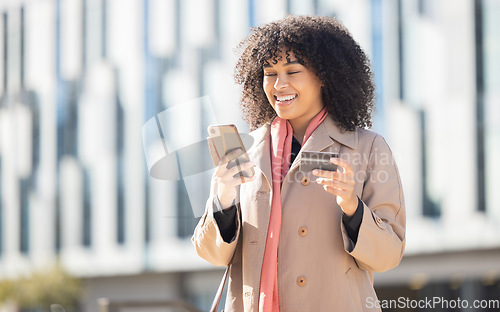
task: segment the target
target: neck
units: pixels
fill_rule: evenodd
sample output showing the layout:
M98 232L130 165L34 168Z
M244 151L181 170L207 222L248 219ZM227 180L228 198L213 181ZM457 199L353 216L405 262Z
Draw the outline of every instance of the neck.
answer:
M299 142L302 145L305 133L309 124L312 119L311 119L304 121L300 122L296 120L292 121L293 120L289 120L290 123L293 129L293 135Z
M310 122L322 111L318 112L313 116L302 116L302 118L292 119L294 120L288 120L290 123L292 127L293 131L293 136L298 140L301 145L303 144L303 140L310 123Z

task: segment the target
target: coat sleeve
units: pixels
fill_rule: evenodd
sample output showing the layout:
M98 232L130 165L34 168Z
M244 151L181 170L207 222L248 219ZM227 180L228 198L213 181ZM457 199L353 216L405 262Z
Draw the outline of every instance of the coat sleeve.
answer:
M396 163L389 147L382 137L377 135L373 142L361 197L363 204L363 215L356 244L348 237L345 226L341 224L345 250L354 258L360 269L375 272L381 272L389 270L395 267L400 263L405 247L405 236L406 218L402 185Z
M216 189L217 185L215 179L212 177L210 196L206 203L205 211L195 229L191 239L197 253L200 257L217 266L226 266L230 263L236 248L240 233L240 209L239 204L236 204L237 213L236 218L236 235L230 243L226 243L221 235L220 230L214 216L214 211L213 206L215 197L217 193Z

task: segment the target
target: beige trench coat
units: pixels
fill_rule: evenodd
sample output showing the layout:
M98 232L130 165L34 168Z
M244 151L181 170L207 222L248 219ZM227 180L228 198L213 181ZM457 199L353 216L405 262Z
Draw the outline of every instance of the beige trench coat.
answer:
M402 257L405 245L405 213L403 191L397 167L390 149L382 137L371 131L363 129L341 132L329 116L314 132L300 151L325 151L339 153L342 158L348 160L356 175L355 193L364 203L362 220L356 245L350 240L341 220L342 213L334 195L325 191L310 173L305 174L299 170L301 152L297 155L282 185L282 220L278 256L278 278L280 310L284 312L299 311L336 311L341 312L380 311L376 304L377 298L373 288L373 273L389 270L398 265ZM258 312L260 278L271 206L272 192L272 183L270 155L270 125L267 124L251 133L255 141L248 154L256 166L257 180L241 185L236 238L229 244L223 241L213 214L213 202L217 185L212 179L211 195L207 202L206 210L195 230L192 240L199 255L216 266L227 266L234 254L226 302L225 311ZM312 178L308 184L305 175Z

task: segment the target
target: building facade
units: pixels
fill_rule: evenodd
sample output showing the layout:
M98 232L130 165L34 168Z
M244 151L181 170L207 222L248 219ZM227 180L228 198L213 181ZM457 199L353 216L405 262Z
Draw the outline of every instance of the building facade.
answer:
M84 280L85 290L81 311L97 311L97 299L150 301L182 299L204 310L208 309L223 271L197 257L189 240L200 213L195 194L207 188L205 182L190 189L190 177L181 169L176 178L154 179L144 155L149 151L143 131L149 120L157 121L160 135L167 143L181 140L193 145L205 137L207 122L235 123L242 132L249 131L238 108L239 89L231 80L236 56L233 50L250 28L291 14L338 16L371 58L377 87L377 106L373 129L386 137L397 158L405 191L407 210L407 250L400 267L376 276L375 284L381 299L440 297L452 299L500 299L500 185L500 128L500 0L274 0L11 0L0 3L0 279L13 278L60 262L68 271ZM184 104L199 98L209 98L205 108L184 117L159 120L160 114L188 106ZM189 125L179 134L170 125ZM383 311L412 311L394 307Z

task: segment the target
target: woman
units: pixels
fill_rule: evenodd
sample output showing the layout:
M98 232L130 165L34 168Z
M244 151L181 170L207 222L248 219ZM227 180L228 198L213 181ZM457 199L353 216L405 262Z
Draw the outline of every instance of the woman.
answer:
M251 125L254 143L248 154L251 161L239 167L226 166L239 154L235 151L226 155L214 172L210 197L207 202L206 210L195 230L192 240L199 255L216 266L232 264L225 311L379 311L373 286L373 273L391 269L399 264L405 247L405 214L403 193L397 168L388 145L381 136L369 130L373 105L374 87L367 57L345 28L336 19L323 17L291 17L256 28L240 45L243 51L236 66L236 81L243 85L242 104L245 120ZM302 151L336 152L340 157L330 159L340 170L299 171ZM256 174L249 178L240 178L238 172L254 166Z

